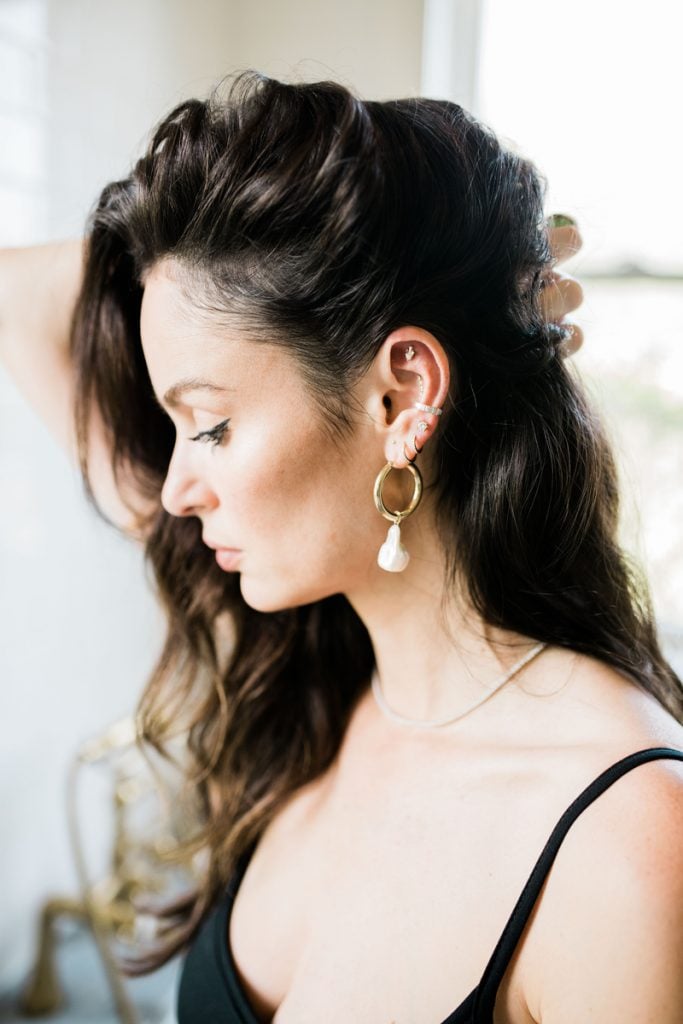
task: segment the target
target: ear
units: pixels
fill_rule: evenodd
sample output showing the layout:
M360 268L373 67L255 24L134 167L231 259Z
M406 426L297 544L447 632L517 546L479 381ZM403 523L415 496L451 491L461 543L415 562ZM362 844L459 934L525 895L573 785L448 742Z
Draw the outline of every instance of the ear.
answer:
M390 333L375 357L373 368L378 398L377 404L382 411L381 424L384 435L384 455L398 469L413 461L438 428L440 415L416 407L415 402L441 409L447 397L450 383L450 370L448 358L442 345L433 334L419 327L403 326Z

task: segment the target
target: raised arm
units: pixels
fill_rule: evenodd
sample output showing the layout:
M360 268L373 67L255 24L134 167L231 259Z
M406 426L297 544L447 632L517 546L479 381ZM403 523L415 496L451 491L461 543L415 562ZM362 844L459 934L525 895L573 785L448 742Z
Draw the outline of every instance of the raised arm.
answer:
M83 239L70 239L35 246L0 248L0 359L17 386L76 465L77 453L73 413L74 375L69 356L69 336L71 320L82 279ZM94 412L92 421L89 461L93 491L101 509L118 527L137 539L142 540L138 516L150 511L130 480L122 479L115 485L106 433L98 415ZM133 511L126 506L123 497L133 506Z

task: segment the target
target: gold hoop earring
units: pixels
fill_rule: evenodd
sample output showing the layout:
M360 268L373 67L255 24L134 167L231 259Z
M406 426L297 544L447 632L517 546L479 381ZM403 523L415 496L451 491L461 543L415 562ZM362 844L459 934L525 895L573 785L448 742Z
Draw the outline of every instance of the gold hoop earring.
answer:
M377 562L382 569L392 572L399 572L405 569L411 557L401 541L400 528L401 521L415 511L421 499L423 486L421 473L418 468L410 463L405 467L394 467L392 462L387 462L376 478L374 486L374 502L381 515L390 520L393 524L388 531L386 539L378 551ZM403 468L408 469L412 473L414 483L413 494L408 506L402 510L391 510L386 507L382 494L383 485L390 470Z

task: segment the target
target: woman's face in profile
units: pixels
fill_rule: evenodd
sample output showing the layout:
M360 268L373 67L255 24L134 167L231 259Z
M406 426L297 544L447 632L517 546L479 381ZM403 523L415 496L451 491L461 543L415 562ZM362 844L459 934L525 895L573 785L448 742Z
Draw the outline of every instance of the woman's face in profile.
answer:
M243 599L257 610L270 611L310 602L366 584L377 573L376 554L388 527L373 505L373 481L383 462L382 445L368 417L343 448L335 447L321 424L321 412L310 397L293 357L281 346L248 340L221 325L214 326L186 300L167 260L156 264L146 278L140 317L142 346L154 392L175 425L176 441L161 495L163 507L174 516L196 515L201 521L203 538L214 546L240 549L237 565ZM214 435L192 441L200 433L216 429Z

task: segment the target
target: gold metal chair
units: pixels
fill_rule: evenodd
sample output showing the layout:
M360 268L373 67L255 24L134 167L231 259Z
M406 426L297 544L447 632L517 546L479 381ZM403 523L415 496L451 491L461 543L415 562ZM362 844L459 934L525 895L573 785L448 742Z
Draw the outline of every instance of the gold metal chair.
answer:
M18 1009L25 1016L47 1015L64 1005L65 997L58 975L56 920L67 917L81 922L89 928L104 966L119 1020L124 1024L138 1024L138 1015L112 953L112 942L119 941L130 946L144 938L146 919L135 910L135 897L157 895L169 887L169 858L186 881L196 879L195 864L168 856L196 825L195 809L179 800L171 782L163 778L137 744L135 719L128 717L115 723L102 734L86 742L77 753L70 767L67 791L68 822L73 854L80 885L80 895L49 898L40 909L37 950L33 968L19 999ZM111 772L114 837L109 874L92 884L88 878L76 805L78 773L86 765L104 766ZM142 834L134 821L136 814L143 822ZM152 806L159 810L156 818Z

